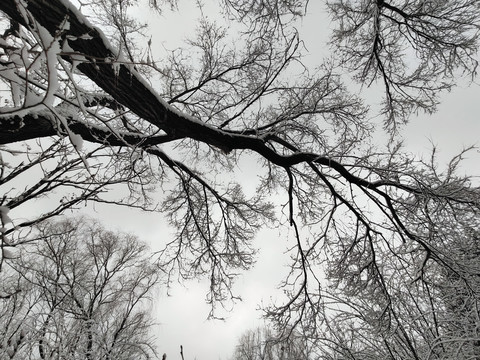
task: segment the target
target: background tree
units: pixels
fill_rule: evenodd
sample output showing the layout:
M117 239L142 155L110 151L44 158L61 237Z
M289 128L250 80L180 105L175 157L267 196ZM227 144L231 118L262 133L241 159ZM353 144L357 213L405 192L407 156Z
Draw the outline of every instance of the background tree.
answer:
M339 25L334 31L331 42L339 49L339 60L361 83L371 84L377 80L383 82L385 97L383 104L386 124L393 131L400 122L407 121L412 112L422 110L430 113L435 110L440 92L452 89L462 72L468 76L475 75L478 62L476 54L478 43L478 4L474 1L465 0L461 1L364 1L358 2L341 0L328 2L332 17Z
M153 294L153 288L159 281L159 270L152 264L147 247L131 235L107 231L94 221L82 218L56 222L44 222L36 226L31 243L23 245L21 256L8 271L2 271L2 276L16 285L2 290L9 295L2 298L2 313L0 318L3 335L2 358L10 359L150 359L156 357L154 341L151 331L153 324L148 309L148 304Z
M369 357L376 359L386 358L413 359L447 359L458 358L473 359L479 356L478 308L479 298L478 280L476 275L478 271L478 223L476 219L458 210L459 221L444 220L445 207L439 206L432 208L426 204L423 208L429 215L432 230L440 224L448 236L437 238L435 233L426 233L425 237L435 238L437 253L449 252L438 262L428 262L425 253L424 264L417 272L409 275L406 266L394 260L389 261L389 293L383 293L372 287L366 287L364 282L375 281L375 277L368 273L361 277L346 276L335 271L331 279L337 279L330 298L325 303L332 307L330 311L337 314L331 322L330 335L335 334L343 346L336 349L345 358ZM349 294L349 301L342 304L349 310L335 311L332 305L340 301L339 289ZM409 254L416 254L412 249L405 249ZM352 279L344 282L341 277Z
M294 331L289 333L287 338L282 339L278 334L276 335L272 329L265 327L259 327L252 330L248 330L244 333L240 337L233 356L231 360L238 360L242 359L247 360L304 360L313 359L309 353L309 347L306 340Z
M254 264L255 247L251 243L257 229L268 222L291 227L295 244L291 248L290 274L281 285L287 298L265 312L281 329L302 328L302 332L322 345L322 357L331 358L369 353L380 342L391 357L421 357L434 347L426 335L432 329L417 321L418 335L407 314L442 312L449 315L448 295L455 284L474 289L475 264L451 248L459 238L453 224L478 224L479 185L458 171L463 153L442 169L433 158L426 162L402 151L399 125L419 110L434 112L440 90L448 90L457 82L459 74L476 75L479 16L477 1L332 1L328 5L338 26L331 41L336 56L319 65L317 72L302 66L302 42L294 27L296 19L305 13L307 1L221 1L225 24L200 19L197 35L184 47L158 61L154 59L150 42L136 50L131 44L142 45L134 36L142 27L126 15L129 1L101 1L78 9L68 1L3 1L0 5L4 15L0 75L10 94L7 107L2 108L0 137L5 157L21 153L20 161L2 161L1 184L5 189L1 204L3 248L13 244L16 230L89 200L163 211L177 231L174 238L159 255L158 265L172 278L209 277L209 301L214 311L217 303L236 298L231 286L236 274ZM231 171L244 156L253 156L261 168L258 193L247 199ZM385 99L379 123L362 92L350 93L344 83L346 69L363 87L381 81ZM55 194L61 199L43 213L22 222L8 217L42 194ZM373 135L383 125L391 139L387 146L374 146ZM283 206L275 210L269 202L272 192L283 196ZM91 24L103 16L111 20L104 33ZM466 333L448 331L452 341L464 342ZM35 173L26 186L11 186L29 173ZM477 253L475 241L465 241L469 253ZM380 334L388 334L391 329L395 350ZM121 195L106 191L110 186L122 189ZM157 203L154 194L158 188L165 194ZM451 329L456 329L451 316L445 315ZM164 1L149 4L161 11Z

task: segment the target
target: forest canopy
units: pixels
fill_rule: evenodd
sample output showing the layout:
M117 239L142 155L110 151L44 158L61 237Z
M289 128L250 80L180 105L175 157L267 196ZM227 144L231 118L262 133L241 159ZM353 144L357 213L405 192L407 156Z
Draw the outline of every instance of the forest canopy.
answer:
M0 319L1 329L0 358L5 359L76 359L81 358L89 360L104 359L151 359L156 357L156 343L153 335L154 323L148 310L154 287L160 285L160 273L152 260L148 247L132 235L107 231L98 223L84 216L55 222L46 221L34 227L28 243L24 243L16 260L3 269L1 274Z
M264 1L218 0L218 17L212 21L202 10L192 39L161 58L155 58L156 37L152 40L141 20L129 14L135 7L163 13L178 6L177 1L102 0L87 4L65 0L3 0L1 4L0 73L2 92L0 112L2 263L18 261L9 253L30 241L29 228L84 204L100 203L157 212L171 223L176 232L157 255L156 264L170 281L203 277L210 281L207 300L215 317L219 306L237 298L232 285L238 274L251 268L256 260L255 234L264 226L286 227L293 233L294 245L289 247L289 273L279 286L284 290L285 301L267 306L263 311L281 336L301 333L315 348L315 358L428 359L473 358L479 355L478 310L479 187L472 174L458 171L467 148L444 165L438 166L434 151L428 160L411 155L402 148L402 128L416 113L435 113L441 95L466 78L474 81L478 64L479 2L469 0L328 1L324 4L332 21L330 54L311 68L302 61L307 50L295 25L309 12L308 1L268 0ZM248 197L233 171L247 156L258 165L258 190ZM41 211L25 218L17 214L41 199L48 199ZM365 97L367 87L381 88L382 100ZM384 144L377 144L378 132L383 133Z

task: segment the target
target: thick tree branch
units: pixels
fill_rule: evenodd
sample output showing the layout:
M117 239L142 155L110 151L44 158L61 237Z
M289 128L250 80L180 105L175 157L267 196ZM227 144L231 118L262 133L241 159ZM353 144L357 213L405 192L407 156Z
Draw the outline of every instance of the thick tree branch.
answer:
M26 8L33 16L36 23L29 23L22 15L15 0L8 0L0 4L0 9L10 17L28 28L39 25L45 28L55 37L61 37L64 45L68 43L68 47L88 60L77 65L77 69L87 76L119 103L130 109L135 114L164 131L171 136L178 138L187 137L219 147L226 150L231 149L229 142L230 136L226 136L223 132L180 113L161 99L139 74L131 66L121 62L117 62L119 55L112 49L103 35L72 7L66 7L64 2L57 0L48 1L38 0L29 1ZM69 23L69 29L61 29L65 20ZM64 55L67 61L73 61L71 57ZM26 133L22 138L26 139Z

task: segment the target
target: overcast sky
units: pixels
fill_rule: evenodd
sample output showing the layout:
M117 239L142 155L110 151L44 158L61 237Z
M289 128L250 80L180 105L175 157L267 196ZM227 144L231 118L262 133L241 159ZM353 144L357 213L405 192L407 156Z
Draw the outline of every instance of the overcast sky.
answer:
M226 321L206 321L209 310L203 299L208 289L207 283L192 282L172 289L170 298L163 293L159 294L155 309L159 323L159 351L167 353L169 359L180 359L179 346L184 345L185 360L228 359L232 353L239 335L246 330L262 324L258 317L262 314L256 310L262 299L268 304L270 298L276 296L275 287L281 279L281 274L285 272L283 252L286 246L278 231L266 229L259 234L255 243L260 249L259 260L254 270L244 275L237 283L235 291L242 296L243 302L236 305L233 312L229 313ZM433 145L438 147L440 161L445 161L466 146L477 144L480 131L480 123L477 118L479 111L479 87L474 84L469 87L463 86L444 96L444 100L437 113L432 116L420 115L412 120L403 133L406 150L420 156L428 157ZM166 11L160 21L152 22L155 26L152 47L162 46L172 50L178 41L194 31L195 22L190 19L198 13L190 1L180 2L180 11L175 14ZM320 63L326 48L325 42L328 36L329 22L323 11L324 1L310 2L308 16L298 25L309 54L305 61L310 67ZM160 221L158 214L136 215L130 214L119 220L122 225L129 221L133 230L154 245L166 235L165 224ZM255 173L248 173L255 165L255 158L245 160L240 164L239 171L240 178L254 177ZM473 151L465 164L469 171L478 174L479 156L478 151ZM210 19L216 15L210 14Z
M208 289L208 283L191 282L172 288L170 298L161 289L157 295L154 310L159 324L158 328L159 352L168 354L168 360L180 360L179 348L182 344L184 348L185 360L203 360L218 359L227 360L232 353L239 335L245 331L263 323L259 319L261 313L255 310L263 299L267 304L271 297L275 297L275 288L285 271L283 250L287 246L278 230L267 229L260 232L254 244L261 249L255 269L245 274L236 284L235 292L243 297L242 303L237 304L231 313L226 314L226 321L205 321L210 309L203 300ZM433 144L438 147L440 161L445 161L466 146L477 144L480 131L479 110L479 88L475 85L469 88L459 88L446 96L437 114L430 116L419 116L408 125L404 135L406 148L418 156L428 156ZM168 234L167 226L159 213L141 213L133 209L116 209L114 218L110 207L108 212L99 211L96 215L108 226L137 234L140 238L149 242L154 249L158 248ZM466 171L480 175L480 154L476 151L472 151L466 161L464 167ZM245 169L249 169L248 161L244 161L240 166Z
M169 360L179 360L180 344L184 347L185 360L227 360L231 355L239 336L245 331L261 324L260 313L256 309L263 299L266 304L278 295L275 288L285 272L283 252L287 246L284 236L276 229L265 229L260 232L255 242L260 251L255 269L246 274L238 280L234 292L242 296L243 302L236 305L232 313L224 313L226 321L206 321L209 309L204 300L208 285L204 282L191 282L171 288L171 297L167 297L163 289L159 290L153 310L159 324L158 328L159 353L167 353ZM439 161L445 160L467 146L478 143L478 134L480 134L480 122L477 118L480 112L479 89L476 84L469 87L461 87L444 96L444 100L437 113L431 116L420 115L412 119L404 132L404 143L407 150L418 156L427 157L433 143L439 150ZM142 239L150 243L153 249L157 249L171 237L171 231L159 213L141 213L133 209L107 209L97 206L98 213L87 212L103 221L107 227L134 233ZM160 53L163 47L173 49L180 40L195 30L195 22L191 19L198 13L190 1L180 1L180 12L172 14L167 10L159 21L153 22L150 11L146 10L143 16L154 25L152 48L158 47ZM309 13L299 26L307 48L310 52L305 61L309 65L320 64L330 23L322 12L323 1L310 1ZM239 165L237 178L255 179L256 158L246 158ZM479 174L479 151L472 151L465 167L469 172ZM249 181L250 191L254 186L254 182Z

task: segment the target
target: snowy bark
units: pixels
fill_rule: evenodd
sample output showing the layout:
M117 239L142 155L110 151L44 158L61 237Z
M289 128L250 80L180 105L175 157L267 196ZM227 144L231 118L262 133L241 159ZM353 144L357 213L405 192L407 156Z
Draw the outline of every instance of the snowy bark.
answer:
M88 24L87 20L65 2L59 0L47 1L36 0L29 1L26 8L33 16L36 22L48 30L52 36L57 36L65 20L69 23L69 30L61 30L62 41L68 41L68 45L76 54L82 54L89 61L78 63L77 68L117 101L145 120L166 132L171 139L187 137L219 147L228 151L233 147L240 148L250 147L246 144L242 146L243 137L239 137L211 127L177 111L160 98L155 92L130 65L120 63L112 65L111 61L117 59L118 55L109 46L104 36L99 30ZM38 128L42 127L32 121L26 121L23 127L17 129L13 132L3 128L0 129L0 143L7 143L9 138L15 141L35 138L39 136L55 135L46 129L39 133ZM29 25L18 9L15 0L8 0L0 4L0 10L4 11L9 17L25 26ZM75 61L72 57L64 54L63 58L69 61Z

